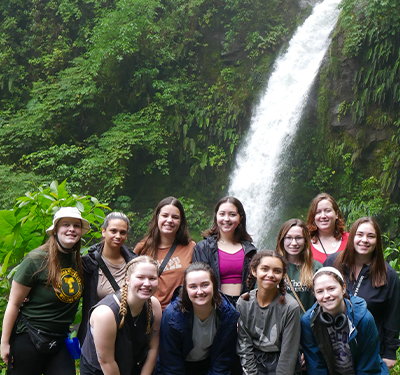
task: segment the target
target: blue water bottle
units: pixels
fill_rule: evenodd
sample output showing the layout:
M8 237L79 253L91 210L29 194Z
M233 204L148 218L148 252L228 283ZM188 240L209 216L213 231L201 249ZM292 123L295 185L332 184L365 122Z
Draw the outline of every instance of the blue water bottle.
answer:
M66 345L70 354L74 360L79 359L81 354L81 349L79 341L77 337L71 338L69 334L67 338L65 338Z

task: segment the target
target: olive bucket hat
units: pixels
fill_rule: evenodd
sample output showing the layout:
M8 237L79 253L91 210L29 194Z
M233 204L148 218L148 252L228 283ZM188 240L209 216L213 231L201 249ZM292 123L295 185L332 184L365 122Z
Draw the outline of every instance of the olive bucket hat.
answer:
M56 226L59 220L63 218L75 218L81 220L82 226L82 236L86 234L90 229L90 225L88 220L82 218L81 213L76 207L61 207L56 213L53 218L53 223L46 231L46 232L50 237L53 232L53 230Z

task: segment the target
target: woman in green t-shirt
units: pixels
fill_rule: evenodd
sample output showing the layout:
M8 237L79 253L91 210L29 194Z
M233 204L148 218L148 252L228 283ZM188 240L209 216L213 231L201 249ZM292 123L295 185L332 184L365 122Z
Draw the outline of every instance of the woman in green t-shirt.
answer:
M75 207L62 207L54 216L53 223L46 231L50 238L45 244L29 253L21 263L16 272L13 280L8 304L4 316L1 341L1 355L3 360L7 364L11 375L75 375L75 364L65 344L65 338L74 319L82 292L82 269L80 253L81 237L90 230L89 222L82 218L80 211Z
M284 256L289 263L286 278L286 285L288 293L295 297L301 308L300 313L301 317L314 304L315 298L312 291L313 281L313 275L318 269L322 268L322 264L313 259L313 255L311 249L311 243L309 231L305 223L299 219L290 219L283 224L279 232L277 240L276 251ZM302 354L302 366L306 365Z
M276 249L278 253L282 254L289 263L287 282L287 292L297 299L301 308L301 315L313 305L315 300L312 290L313 280L313 276L316 271L322 267L322 264L314 260L312 254L310 236L306 225L302 220L296 219L290 219L283 224L278 235Z

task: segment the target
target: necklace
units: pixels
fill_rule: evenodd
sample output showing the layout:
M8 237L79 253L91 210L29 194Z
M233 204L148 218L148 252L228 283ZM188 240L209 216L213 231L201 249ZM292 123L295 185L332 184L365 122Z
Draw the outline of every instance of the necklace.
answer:
M134 325L136 328L136 324L143 310L142 310L136 318L136 320L134 321Z

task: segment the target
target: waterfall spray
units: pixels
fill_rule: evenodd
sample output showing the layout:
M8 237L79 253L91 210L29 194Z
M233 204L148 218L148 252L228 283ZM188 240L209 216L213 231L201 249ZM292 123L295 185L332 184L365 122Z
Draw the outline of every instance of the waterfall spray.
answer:
M238 154L235 167L231 175L229 193L241 200L246 210L248 230L257 245L264 242L268 235L268 228L276 221L280 209L279 204L273 201L272 194L278 182L276 176L280 169L280 163L294 137L313 82L317 74L323 58L330 44L330 36L339 15L338 5L341 0L326 0L315 6L312 13L298 29L289 44L287 51L277 59L266 90L253 114L248 134Z

